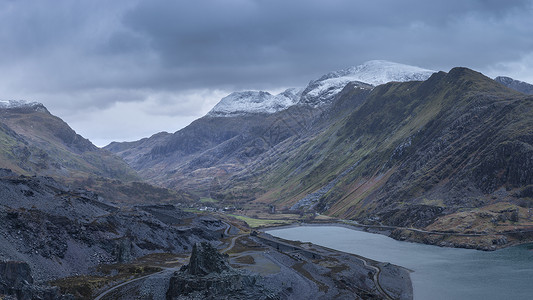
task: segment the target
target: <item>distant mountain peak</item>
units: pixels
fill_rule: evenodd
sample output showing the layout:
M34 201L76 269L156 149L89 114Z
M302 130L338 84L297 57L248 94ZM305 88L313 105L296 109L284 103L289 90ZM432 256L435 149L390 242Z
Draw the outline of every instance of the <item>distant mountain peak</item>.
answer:
M36 111L45 112L49 113L45 106L41 103L39 102L20 100L0 100L0 109L20 109L18 108L26 109L30 109Z
M298 101L301 90L299 89L288 89L283 92L274 96L268 92L262 91L252 91L234 92L220 100L220 101L207 115L212 117L229 116L237 116L250 113L274 113L278 111L283 110L293 105Z
M371 60L357 66L351 67L338 71L331 72L323 76L316 81L323 81L332 78L344 77L354 79L351 81L359 81L376 86L382 84L394 81L423 81L437 71L425 69L419 67L408 65L382 60Z
M337 94L350 82L357 81L369 84L375 86L390 82L421 81L428 79L435 71L413 66L396 63L383 60L371 60L360 65L329 73L316 80L312 80L305 89L302 94L300 104L305 104L317 107L330 103Z
M495 80L495 81L500 83L507 87L522 93L527 94L533 94L533 85L529 83L517 80L514 79L509 77L503 76L499 76L493 79Z

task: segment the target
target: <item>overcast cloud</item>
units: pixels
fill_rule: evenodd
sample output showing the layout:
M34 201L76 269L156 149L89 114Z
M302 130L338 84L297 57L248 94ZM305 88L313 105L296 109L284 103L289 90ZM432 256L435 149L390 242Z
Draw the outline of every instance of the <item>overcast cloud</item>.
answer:
M533 84L533 1L399 1L395 0L371 1L336 0L313 1L241 0L170 1L166 0L112 1L94 0L80 1L60 0L36 1L0 0L0 99L23 99L43 102L52 113L64 119L79 133L101 146L113 141L135 140L162 131L174 132L207 113L222 97L235 90L261 90L278 91L287 87L306 85L308 81L327 72L359 64L371 59L381 59L444 71L456 66L470 67L492 77L503 74Z

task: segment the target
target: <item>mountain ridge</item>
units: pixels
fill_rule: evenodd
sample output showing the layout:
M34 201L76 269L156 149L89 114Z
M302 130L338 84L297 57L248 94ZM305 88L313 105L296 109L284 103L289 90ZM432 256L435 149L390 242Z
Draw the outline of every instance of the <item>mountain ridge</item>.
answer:
M292 88L276 95L272 95L268 92L262 91L252 91L234 92L220 100L215 106L206 116L228 117L241 115L249 113L256 113L271 114L286 109L291 106L296 105L308 105L316 108L329 105L335 95L337 94L350 82L356 81L374 86L394 81L419 81L427 79L434 71L412 66L381 60L368 61L360 65L337 71L330 72L314 80L311 80L305 88Z

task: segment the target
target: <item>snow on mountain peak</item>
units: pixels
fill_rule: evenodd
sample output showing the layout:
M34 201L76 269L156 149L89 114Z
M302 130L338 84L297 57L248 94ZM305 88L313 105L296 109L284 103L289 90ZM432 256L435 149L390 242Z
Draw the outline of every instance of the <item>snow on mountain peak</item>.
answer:
M33 102L22 100L0 100L0 109L24 108L31 108L37 111L40 111L47 112L47 110L43 104L38 102Z
M219 103L206 115L210 116L237 116L249 113L273 113L287 108L297 103L301 90L297 89L288 89L281 93L276 95L275 95L262 91L254 91L234 92L227 96L221 99Z
M375 86L394 81L400 82L411 81L422 81L428 79L435 71L412 66L381 60L372 60L357 66L338 71L331 72L323 76L316 80L312 80L305 89L289 89L277 95L273 95L267 92L259 91L253 91L235 92L223 98L207 115L210 116L237 116L249 113L272 113L283 110L295 104L306 105L317 107L331 103L334 98L349 82L358 81Z
M375 86L395 81L399 82L412 81L422 81L428 79L435 71L413 66L396 63L383 60L371 60L373 61L368 61L358 66L352 67L339 71L330 73L326 76L334 74L337 77L345 77L353 79L352 81L359 81L370 84Z
M350 82L357 81L369 84L375 86L390 82L421 81L428 79L435 71L412 66L381 60L372 60L357 66L338 71L331 72L323 76L316 80L311 81L302 93L302 97L299 103L317 107L331 102L336 95Z

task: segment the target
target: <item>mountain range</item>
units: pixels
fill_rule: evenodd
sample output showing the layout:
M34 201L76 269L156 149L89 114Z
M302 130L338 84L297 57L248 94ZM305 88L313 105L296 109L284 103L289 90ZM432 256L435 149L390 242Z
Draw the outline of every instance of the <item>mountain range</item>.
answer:
M259 211L273 205L283 210L311 211L364 223L460 232L487 232L502 233L518 223L525 225L530 223L527 209L531 204L532 165L532 97L516 91L515 81L494 80L467 68L455 68L446 73L381 61L372 61L357 67L330 73L310 82L305 88L291 90L290 97L259 92L234 93L224 99L210 113L173 134L163 133L135 142L109 144L106 149L120 156L146 180L172 189L181 188L227 203L231 203ZM276 99L282 99L277 109L271 109ZM232 99L239 99L233 109L228 105ZM259 103L265 103L265 110L257 109ZM253 103L254 107L243 105L239 103ZM487 248L494 241L486 240Z
M195 121L185 128L172 134L159 133L149 138L127 143L112 143L104 148L119 155L144 178L161 185L174 188L178 187L189 188L207 193L218 190L219 184L232 185L224 180L229 176L242 171L261 154L269 151L281 142L296 136L306 136L330 125L323 117L329 114L330 118L339 118L351 108L352 102L362 101L366 94L373 89L374 85L389 81L404 81L426 79L435 71L383 61L370 61L360 66L329 73L309 83L305 88L293 88L277 95L261 91L235 92L224 98L205 116ZM341 95L350 94L353 99L334 101ZM368 83L361 82L356 79L366 80ZM349 82L349 88L343 91Z
M175 133L162 132L135 142L112 143L101 150L73 131L65 122L53 115L39 102L0 101L0 118L1 167L10 169L19 174L49 176L73 186L86 188L116 202L143 202L196 203L201 197L220 206L231 205L253 212L264 212L275 207L280 211L317 213L367 224L395 226L399 228L413 227L435 231L504 233L518 226L527 226L531 222L529 212L533 195L531 167L532 137L531 96L527 95L529 84L498 76L494 80L470 69L455 68L445 73L383 61L371 61L362 65L329 73L309 82L305 87L289 89L277 95L262 91L235 92L222 99L208 114ZM489 247L492 240L487 240L484 247Z

